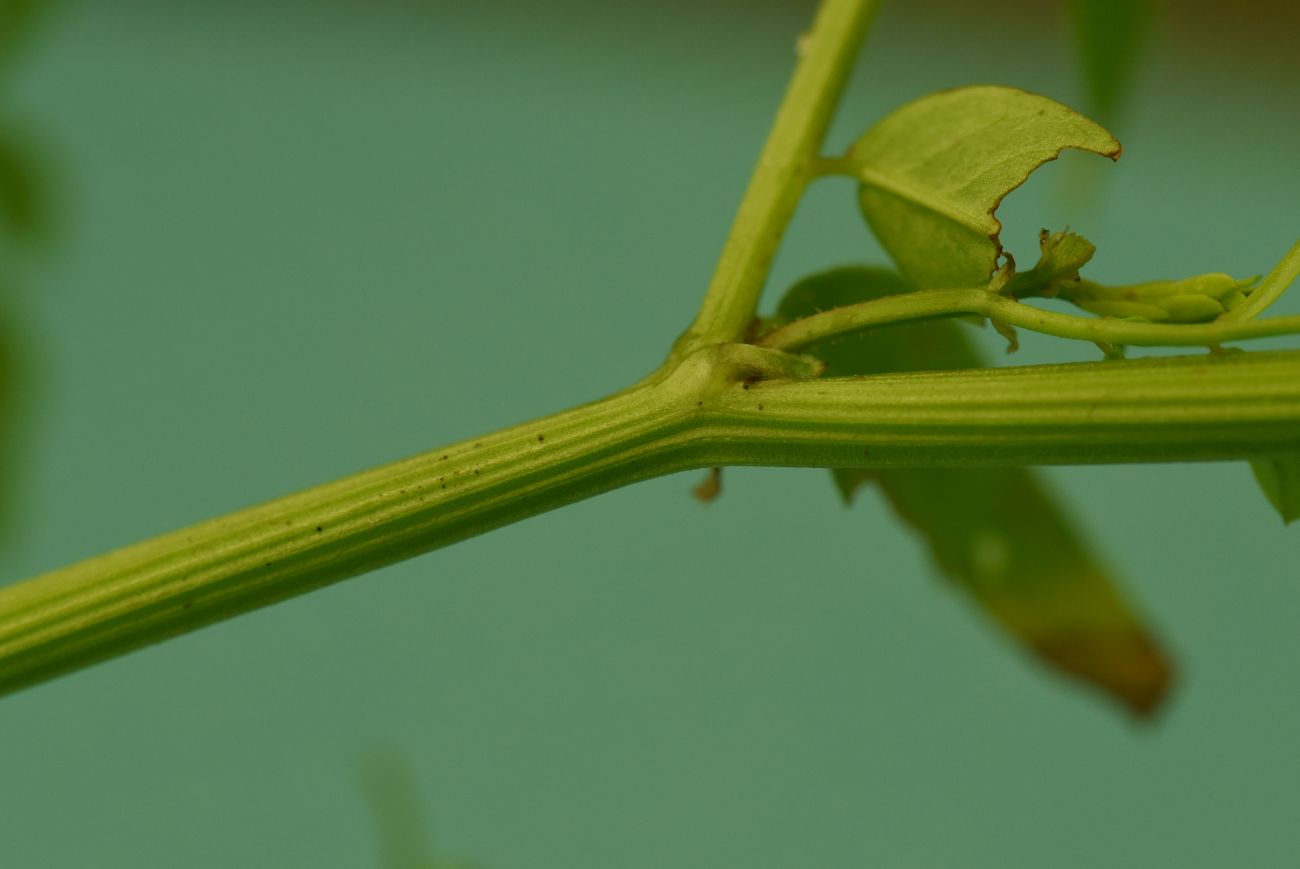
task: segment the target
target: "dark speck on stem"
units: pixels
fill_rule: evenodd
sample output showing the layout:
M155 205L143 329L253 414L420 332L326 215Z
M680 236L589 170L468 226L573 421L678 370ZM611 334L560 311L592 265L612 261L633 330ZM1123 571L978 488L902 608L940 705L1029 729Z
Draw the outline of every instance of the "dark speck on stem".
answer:
M540 434L536 437L539 443L544 441L544 435Z
M323 530L323 526L318 525L315 529L317 533L321 533Z

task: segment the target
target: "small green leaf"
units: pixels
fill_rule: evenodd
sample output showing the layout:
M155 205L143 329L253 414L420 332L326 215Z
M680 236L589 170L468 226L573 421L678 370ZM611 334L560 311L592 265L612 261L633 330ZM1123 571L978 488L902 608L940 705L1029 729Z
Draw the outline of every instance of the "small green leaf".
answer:
M1071 0L1071 17L1089 98L1089 109L1107 123L1114 119L1131 84L1140 54L1153 17L1153 4L1148 0Z
M840 469L832 471L839 491L847 502L864 483L877 483L899 515L920 534L942 572L1011 636L1053 667L1108 693L1138 715L1151 714L1165 695L1173 675L1170 664L1151 635L1133 613L1032 470L1018 468ZM806 350L826 362L828 376L979 367L982 362L957 321L941 320L891 326L843 335ZM847 266L817 275L796 284L781 302L777 317L785 322L826 309L908 291L913 288L889 270Z
M1080 280L1079 271L1095 254L1095 246L1081 236L1067 231L1052 233L1043 228L1040 232L1040 259L1031 271L1014 275L1001 290L1005 293L1020 298L1031 295L1056 296Z
M1250 463L1258 484L1283 519L1284 523L1288 524L1300 517L1300 454L1293 456L1267 460L1257 460Z
M920 288L954 288L986 285L1002 251L999 236L1001 225L994 215L1001 200L1041 164L1056 158L1064 148L1077 148L1117 159L1122 147L1105 129L1067 107L1045 97L1001 86L977 86L942 92L909 103L878 122L852 147L847 158L860 182L860 204L867 222L904 275Z
M830 269L807 277L791 286L779 302L773 325L780 325L827 310L867 300L910 292L916 288L896 272L888 268L865 265L849 265Z

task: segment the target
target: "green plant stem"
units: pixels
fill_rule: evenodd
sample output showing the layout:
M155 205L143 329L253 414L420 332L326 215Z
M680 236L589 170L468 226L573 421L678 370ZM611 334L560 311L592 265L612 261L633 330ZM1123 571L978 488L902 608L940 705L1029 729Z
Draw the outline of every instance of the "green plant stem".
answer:
M1279 299L1300 274L1300 242L1297 242L1240 305L1222 315L1220 319L1224 321L1244 321L1257 316Z
M801 41L801 56L747 190L735 218L707 292L692 326L679 338L672 357L678 360L707 345L742 340L750 327L773 257L809 181L814 177L818 152L859 48L879 4L877 0L824 0L808 34Z
M1300 352L1268 353L902 375L820 381L790 379L805 365L796 358L746 345L719 345L697 352L664 380L587 406L411 458L131 546L0 590L0 693L12 691L234 615L649 477L724 464L862 467L916 465L1212 460L1268 457L1300 450Z
M566 412L411 458L113 552L0 590L0 693L12 691L155 642L638 480L682 470L729 464L855 467L1203 460L1268 458L1300 452L1300 352L814 380L817 363L781 351L838 331L921 316L975 313L1069 337L1128 344L1175 329L1181 343L1215 343L1266 324L1160 327L1049 314L980 290L917 294L816 316L766 336L767 348L743 344L773 255L809 180L823 169L815 156L876 3L872 0L824 0L697 319L658 371L622 393Z
M936 317L971 315L985 316L997 322L1057 337L1116 345L1141 346L1210 346L1243 339L1300 333L1300 315L1254 320L1219 320L1197 324L1164 324L1079 316L1048 311L981 288L926 290L896 295L828 310L790 323L757 339L757 345L790 352L833 336L872 327Z
M700 370L693 351L739 339L748 329L771 259L808 181L813 160L877 2L873 0L824 0L809 35L802 41L801 58L695 324L678 341L667 363L640 383L608 399L549 418L372 471L106 555L0 591L0 690L11 690L170 636L641 478L699 464L688 456L699 434L699 407L662 405L673 384ZM789 357L774 373L786 376L808 365ZM751 377L756 349L728 351L751 360L742 366ZM729 368L709 368L710 379Z
M356 574L663 471L679 461L674 437L686 417L660 405L661 392L648 388L471 441L459 443L164 536L57 571L0 591L0 689L11 689Z
M848 467L1075 464L1230 460L1257 454L1282 455L1300 450L1300 350L1212 356L1207 355L798 381L774 380L723 393L709 435L711 465L740 464Z

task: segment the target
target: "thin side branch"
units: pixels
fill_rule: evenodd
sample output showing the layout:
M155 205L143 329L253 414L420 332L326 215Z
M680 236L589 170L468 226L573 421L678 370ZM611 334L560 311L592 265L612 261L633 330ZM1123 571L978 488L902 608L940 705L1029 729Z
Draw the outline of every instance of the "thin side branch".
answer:
M971 315L984 316L996 322L1052 336L1113 345L1138 346L1215 346L1226 342L1270 336L1300 334L1300 315L1254 320L1219 320L1197 324L1165 324L1080 316L1049 311L979 288L918 291L835 308L788 324L759 338L757 345L791 352L833 336L873 327L937 317Z
M773 257L806 187L815 174L815 166L824 136L880 0L824 0L809 32L800 41L800 59L726 241L716 269L693 325L679 339L673 355L678 360L707 345L742 340L754 315Z

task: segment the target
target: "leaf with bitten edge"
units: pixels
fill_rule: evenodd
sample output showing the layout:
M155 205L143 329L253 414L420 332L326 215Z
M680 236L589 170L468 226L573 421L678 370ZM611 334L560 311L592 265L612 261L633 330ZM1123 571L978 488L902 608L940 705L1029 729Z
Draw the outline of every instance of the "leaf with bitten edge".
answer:
M987 285L1002 252L996 209L1004 197L1026 180L1032 171L1070 147L1118 159L1121 144L1102 127L1069 108L1046 97L1002 86L975 86L940 92L909 103L879 121L851 147L846 159L860 183L859 198L864 218L905 277L923 289L973 287Z

